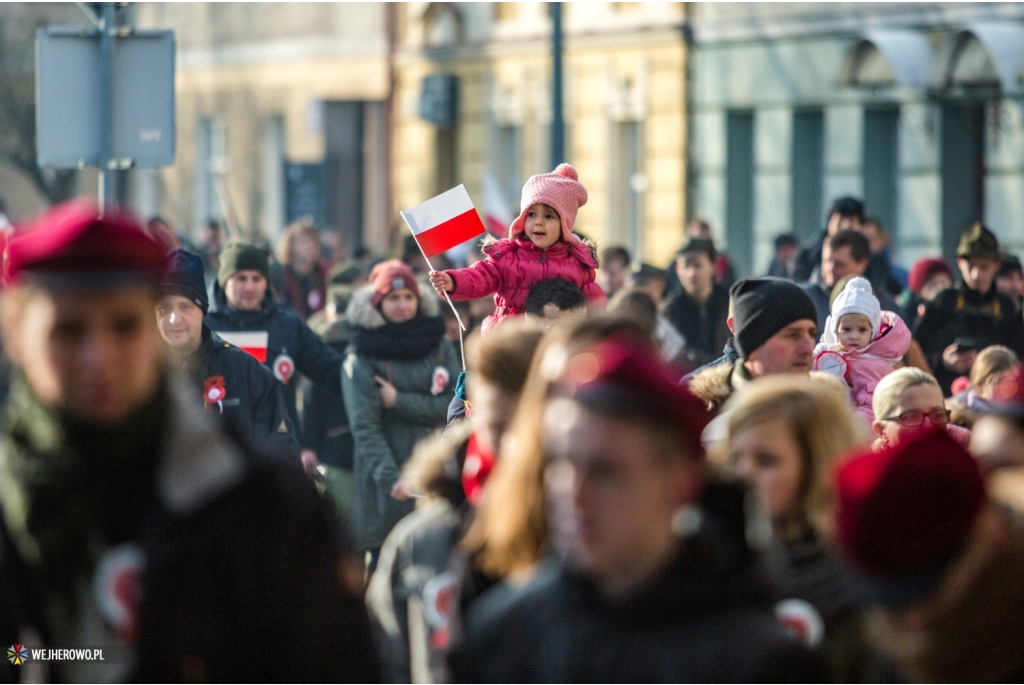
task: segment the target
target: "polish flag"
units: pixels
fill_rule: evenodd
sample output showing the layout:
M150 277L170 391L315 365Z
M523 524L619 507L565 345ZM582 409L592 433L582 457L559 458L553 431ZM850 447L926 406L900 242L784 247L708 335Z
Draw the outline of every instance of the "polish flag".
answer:
M412 232L419 245L428 259L476 237L486 232L478 214L464 186L460 185L400 214Z
M483 184L483 194L485 206L485 220L488 231L500 238L506 237L510 225L514 218L496 180L489 169L484 175Z
M268 336L268 332L264 331L230 332L232 331L216 331L217 335L225 341L241 349L255 358L262 363L266 362L267 356Z

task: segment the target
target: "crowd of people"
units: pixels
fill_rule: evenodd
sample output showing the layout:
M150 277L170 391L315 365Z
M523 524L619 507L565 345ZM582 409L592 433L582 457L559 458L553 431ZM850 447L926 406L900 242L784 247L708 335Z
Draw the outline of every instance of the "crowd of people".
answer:
M837 199L811 245L780 235L767 276L740 279L705 221L692 220L668 269L637 262L621 245L599 250L574 227L589 197L574 168L567 164L529 179L507 236L487 236L461 265L440 256L428 265L411 235L391 259L352 250L306 220L287 228L276 251L205 226L200 246L188 244L159 218L143 224L126 211L76 200L12 228L5 241L0 314L4 376L0 431L0 639L13 647L119 647L118 658L103 662L6 660L0 680L262 680L373 682L814 682L1011 681L1024 673L1024 417L1024 281L1019 263L980 222L965 228L953 266L940 258L921 259L907 271L892 262L884 228L855 197Z

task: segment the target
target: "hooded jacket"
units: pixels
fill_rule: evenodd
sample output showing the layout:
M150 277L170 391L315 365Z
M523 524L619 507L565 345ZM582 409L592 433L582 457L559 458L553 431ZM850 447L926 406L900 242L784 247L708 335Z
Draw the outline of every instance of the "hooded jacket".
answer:
M496 311L484 320L481 328L485 332L508 317L523 313L530 290L542 281L551 278L561 278L571 282L582 290L590 308L601 308L606 302L606 296L595 281L598 264L595 245L590 240L570 245L562 240L543 250L523 236L513 239L490 240L481 248L486 257L468 268L445 271L454 281L454 290L449 294L452 300L471 300L494 294Z
M786 635L773 614L773 592L759 555L746 545L741 513L726 517L704 505L701 509L700 530L680 542L679 552L659 575L626 597L615 600L603 597L593 583L552 559L544 562L528 585L517 591L508 586L496 587L470 605L465 621L465 642L452 657L453 682L505 682L528 683L573 682L821 682L828 678L821 663ZM731 507L742 509L743 495L736 493L725 498L736 501ZM732 491L736 486L716 485L713 489Z
M253 311L229 309L224 291L215 284L213 303L203 322L214 332L268 332L268 339L265 365L282 384L282 393L289 416L298 433L300 445L309 447L301 429L297 409L297 379L295 373L300 373L332 393L341 396L340 384L342 357L320 340L306 324L292 313L284 311L274 302L269 287L260 310Z
M38 406L23 384L11 392L0 448L0 641L10 646L35 632L47 647L126 645L134 659L124 662L51 662L49 677L55 682L299 681L376 682L380 675L358 582L345 583L344 565L357 563L331 509L294 462L259 458L228 438L212 415L197 406L190 382L174 374L160 392L151 417L126 431L130 448L112 474L96 474L96 463L116 456L91 442L71 441L58 417ZM0 682L16 682L24 675L5 658L0 664ZM86 590L72 594L69 610L59 610L64 586ZM111 572L107 594L99 594L105 569ZM289 645L290 659L280 659L280 645ZM91 488L66 487L91 480ZM64 519L50 515L53 510L69 515Z
M826 361L829 355L824 353L838 354L846 362L846 370L842 377L852 389L857 411L870 421L874 420L872 401L874 390L881 378L893 371L894 365L903 358L910 346L911 334L900 316L892 311L881 311L880 333L862 349L844 351L840 348L831 318L827 320L821 342L815 348L812 370L832 372Z
M448 407L461 367L459 354L444 336L444 323L438 316L438 300L425 288L421 289L420 310L415 318L402 324L388 324L379 309L372 304L373 288L369 285L353 293L345 318L357 331L345 360L342 381L345 401L354 442L354 466L353 517L360 549L370 550L380 547L388 533L401 518L412 511L414 500L398 501L390 493L415 445L433 429L445 426ZM397 390L395 407L384 409L375 376L387 379ZM377 341L376 345L364 344L364 339ZM387 335L398 331L397 338Z

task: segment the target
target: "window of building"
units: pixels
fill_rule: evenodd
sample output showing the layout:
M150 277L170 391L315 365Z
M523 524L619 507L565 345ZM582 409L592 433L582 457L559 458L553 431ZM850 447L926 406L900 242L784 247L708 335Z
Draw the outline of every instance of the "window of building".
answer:
M895 238L897 227L898 136L899 110L896 106L871 108L865 110L863 124L863 183L865 207L870 216L877 217L889 232L891 237Z
M193 217L195 226L200 227L210 220L223 221L224 217L222 204L218 194L218 186L223 187L224 177L227 170L226 143L226 124L221 117L200 119L197 126L196 145L196 159L194 193L194 208Z
M279 236L285 219L285 190L284 167L286 156L286 145L284 119L280 115L267 119L264 130L263 150L264 156L262 207L262 222L264 234L274 240Z
M750 273L752 259L754 184L754 114L748 111L731 111L726 114L726 195L725 227L730 257L740 274Z
M612 122L612 138L613 152L611 172L611 191L612 219L611 232L612 240L626 245L634 255L642 255L643 196L646 191L646 177L644 173L644 162L642 132L642 122L634 120L625 120Z
M792 178L791 207L792 229L800 239L808 239L821 231L824 222L823 211L822 187L824 167L824 147L823 143L824 123L823 113L820 109L795 111L793 117L791 168Z
M945 256L953 256L957 248L961 232L971 222L983 219L984 211L985 160L984 155L985 113L983 105L977 102L947 102L942 106L941 137L942 210L943 248Z
M518 208L523 180L521 176L522 162L522 127L515 125L498 125L495 130L496 140L495 150L496 154L492 163L496 178L503 196L510 206Z

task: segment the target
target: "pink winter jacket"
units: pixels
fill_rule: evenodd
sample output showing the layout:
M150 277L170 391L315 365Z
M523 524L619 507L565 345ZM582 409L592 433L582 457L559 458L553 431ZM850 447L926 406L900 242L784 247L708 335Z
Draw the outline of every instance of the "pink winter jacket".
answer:
M893 312L881 311L880 333L864 348L845 352L840 348L833 327L831 317L826 321L826 329L821 342L815 349L812 370L832 371L823 363L827 359L822 353L829 352L838 353L846 362L847 368L844 379L853 390L853 396L858 411L870 421L874 420L872 401L874 390L881 378L893 371L893 366L901 360L909 348L912 334L899 315Z
M604 293L595 282L595 274L598 264L592 245L588 242L570 245L561 240L545 250L539 248L524 236L513 239L502 239L483 246L485 259L467 268L445 271L453 279L454 289L450 294L451 300L472 300L494 293L496 311L482 323L482 332L486 332L508 317L523 313L530 290L541 281L551 278L562 278L580 287L591 309L602 307L606 300Z

